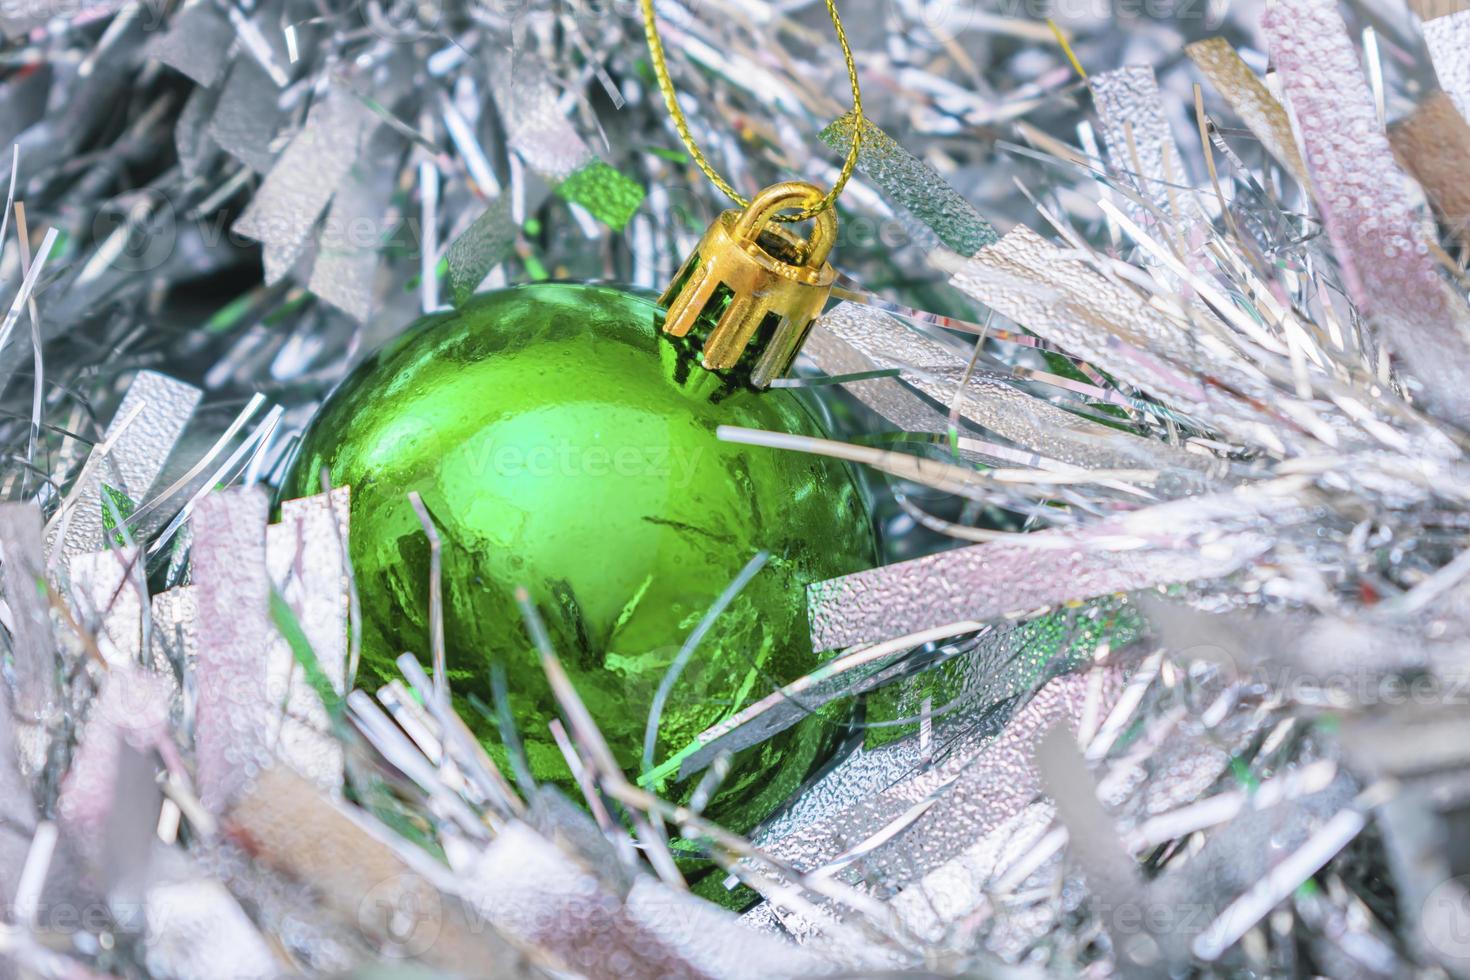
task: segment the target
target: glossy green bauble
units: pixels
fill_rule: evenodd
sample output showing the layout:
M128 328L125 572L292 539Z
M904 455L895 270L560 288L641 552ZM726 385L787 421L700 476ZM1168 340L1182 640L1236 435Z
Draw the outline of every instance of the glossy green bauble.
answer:
M614 288L554 282L481 294L456 312L427 317L355 370L326 403L305 435L281 492L286 497L312 493L325 466L334 486L351 485L350 549L363 613L362 686L399 675L393 659L406 650L429 662L429 546L407 494L418 491L441 537L447 664L458 707L501 765L509 764L493 724L471 697L490 705L492 664L505 667L512 713L533 777L577 791L548 726L559 714L514 597L523 585L547 623L556 652L625 771L671 798L687 798L697 777L678 782L674 757L703 731L817 666L810 645L804 591L807 583L869 567L875 560L873 533L859 486L846 464L807 454L721 442L715 434L720 424L825 436L817 406L795 389L749 390L704 370L657 331L663 313L649 298ZM819 714L739 756L707 813L735 829L745 830L778 807L829 750L841 720ZM662 714L653 770L642 771L642 746L650 705L680 647L743 567L761 550L771 557L715 623L671 691Z

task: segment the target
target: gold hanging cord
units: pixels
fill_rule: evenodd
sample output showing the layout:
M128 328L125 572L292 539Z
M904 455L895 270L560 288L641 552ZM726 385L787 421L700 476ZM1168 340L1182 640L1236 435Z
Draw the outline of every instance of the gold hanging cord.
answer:
M742 208L747 208L750 202L733 188L710 164L694 140L668 71L662 40L657 27L653 0L640 0L646 37L652 65L659 87L682 142L701 171L725 194ZM799 210L775 216L782 221L799 221L811 218L832 207L854 171L858 159L863 128L863 116L858 76L845 31L833 0L824 1L842 51L850 84L853 105L851 143L837 180L829 191L815 203Z

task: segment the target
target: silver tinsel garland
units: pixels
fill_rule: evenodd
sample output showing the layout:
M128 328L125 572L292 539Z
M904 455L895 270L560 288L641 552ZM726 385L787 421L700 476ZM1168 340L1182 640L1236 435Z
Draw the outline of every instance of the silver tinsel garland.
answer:
M1041 2L842 1L869 108L859 172L842 201L841 299L816 326L793 384L835 377L864 419L851 443L730 429L727 440L849 458L876 474L888 563L810 590L816 670L703 735L683 764L715 787L726 758L835 698L866 699L865 736L747 841L648 794L618 768L550 648L541 653L565 720L555 733L585 791L579 802L497 770L424 670L434 650L404 655L401 681L355 690L354 583L344 547L349 487L287 504L270 525L267 489L316 404L345 369L416 316L493 286L551 276L661 285L723 203L676 147L630 3L271 0L150 5L39 0L1 10L0 145L14 146L0 252L1 625L6 643L0 704L0 976L93 977L994 975L1470 976L1470 556L1470 276L1470 8L1461 0L1353 0ZM841 64L820 3L711 0L659 8L674 72L698 139L744 192L784 175L829 183L850 129ZM752 898L740 916L689 893L669 852L670 834L697 840Z

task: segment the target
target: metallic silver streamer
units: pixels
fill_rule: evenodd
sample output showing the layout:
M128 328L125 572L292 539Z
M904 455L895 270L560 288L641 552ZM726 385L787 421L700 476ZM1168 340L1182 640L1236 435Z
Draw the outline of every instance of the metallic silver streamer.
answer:
M864 117L858 161L858 171L874 182L893 201L903 206L939 238L946 247L963 256L971 255L978 249L995 241L998 235L992 225L986 220L931 167L918 159L875 125L869 117ZM845 153L852 140L854 125L850 113L835 121L820 134L820 138L831 148Z
M507 124L507 143L534 172L554 184L565 180L594 155L557 105L557 93L544 69L533 56L512 54L498 60L492 78L492 90Z
M1184 167L1183 157L1171 131L1152 66L1133 65L1089 75L1087 82L1102 124L1101 130L1111 165L1149 206L1142 206L1125 198L1125 206L1140 226L1182 252L1189 252L1192 243L1178 240L1180 234L1188 234L1188 223L1203 218ZM1171 217L1178 227L1160 228L1161 216Z
M195 718L196 769L201 801L211 809L221 809L238 796L271 756L267 722L276 707L261 666L262 655L276 633L268 614L271 584L266 565L265 533L268 499L261 488L240 488L209 494L198 503L193 520L192 570L198 614L197 702Z
M868 370L897 367L910 369L903 382L941 404L956 404L962 417L1049 460L1086 468L1165 470L1172 475L1181 465L1196 470L1210 469L1208 462L1075 416L1025 392L988 371L971 370L967 385L959 386L967 370L967 358L881 311L852 303L842 303L824 316L813 329L814 338L808 350L818 367L833 373L844 373L860 363Z
M265 280L269 285L283 278L308 247L313 227L375 130L378 119L344 86L332 87L324 98L311 109L304 126L283 151L233 230L265 245Z
M72 603L80 608L82 621L93 625L92 631L101 654L110 666L124 668L141 665L144 612L148 599L138 548L132 547L74 555L71 563Z
M46 527L51 562L65 568L71 556L83 552L97 552L105 546L106 539L102 485L106 484L136 503L141 503L165 466L202 396L200 389L153 371L140 371L129 386L113 420L84 466L83 473Z
M166 31L149 43L146 53L184 74L204 88L213 87L223 76L228 64L218 56L218 51L233 39L233 32L228 20L210 5L201 3L184 8Z
M813 648L819 650L879 640L950 623L982 622L1042 606L1229 574L1267 551L1271 539L1254 529L1270 505L1261 497L1221 495L1162 504L1146 512L1108 519L1080 532L1045 531L1019 537L1013 541L967 547L818 583L808 587Z
M341 488L325 494L282 503L280 523L266 528L266 561L272 582L296 617L320 669L339 694L343 694L347 656L347 583L344 575L343 528L347 520L349 489ZM342 782L343 749L330 733L326 709L285 640L276 633L264 661L265 685L273 711L265 721L265 740L274 747L274 754L324 791L335 792Z
M278 105L278 93L267 72L249 57L235 59L219 93L206 129L208 137L228 153L257 173L268 174L276 161L276 153L272 147L277 127L286 120Z
M513 824L506 827L493 843L461 870L470 883L466 897L477 915L510 938L548 950L563 968L591 978L635 976L706 977L629 915L621 896L610 893L594 875L529 827ZM570 895L580 896L570 908L564 899Z

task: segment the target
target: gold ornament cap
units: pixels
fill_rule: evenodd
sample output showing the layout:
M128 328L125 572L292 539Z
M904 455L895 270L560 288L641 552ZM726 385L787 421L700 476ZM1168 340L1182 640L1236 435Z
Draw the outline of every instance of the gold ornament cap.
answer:
M788 370L816 317L822 312L835 280L835 272L827 260L836 240L837 220L831 207L814 215L811 235L804 239L776 222L779 212L810 207L823 200L822 190L807 182L791 181L771 185L756 195L744 209L726 210L713 222L658 302L667 312L662 331L674 337L686 337L701 323L715 322L703 340L702 363L708 370L729 370L742 361L753 341L759 352L750 368L750 384L762 389Z

